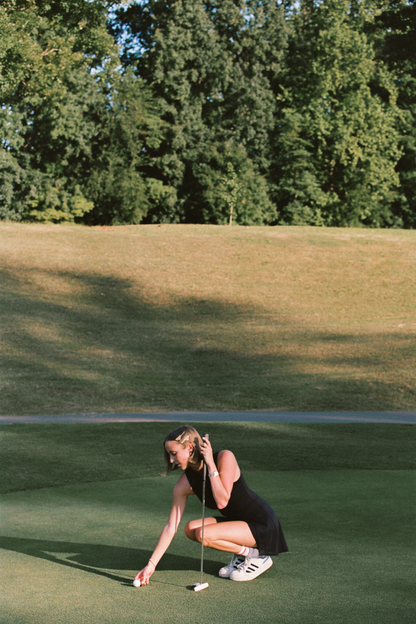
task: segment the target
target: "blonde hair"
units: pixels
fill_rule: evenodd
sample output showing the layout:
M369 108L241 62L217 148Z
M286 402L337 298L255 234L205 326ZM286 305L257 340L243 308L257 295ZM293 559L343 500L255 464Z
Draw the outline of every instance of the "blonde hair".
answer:
M166 469L165 476L169 474L171 471L175 470L179 467L171 463L169 454L166 449L166 443L170 441L174 441L180 444L185 448L190 444L194 445L188 464L192 466L199 466L203 457L200 452L200 446L202 442L202 439L200 435L193 426L183 425L171 432L164 440L164 454L166 465Z

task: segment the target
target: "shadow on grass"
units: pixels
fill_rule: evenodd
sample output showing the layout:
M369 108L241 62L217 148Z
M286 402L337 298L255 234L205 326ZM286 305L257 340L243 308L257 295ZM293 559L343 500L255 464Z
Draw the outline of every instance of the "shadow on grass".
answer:
M104 545L53 541L0 536L0 548L38 558L49 562L105 577L112 580L132 587L133 577L122 576L109 570L125 571L141 570L147 563L153 551L148 550ZM199 576L199 560L194 558L166 553L158 566L158 571L170 570L177 571L188 570L194 574L196 580ZM217 575L219 568L225 563L207 560L204 563L204 572L208 574Z
M238 410L265 409L306 410L356 410L375 411L409 409L415 402L415 388L399 377L404 363L414 356L414 341L406 334L369 333L365 335L329 332L298 325L283 310L268 314L250 305L239 306L231 302L193 298L168 297L159 306L149 302L136 284L126 279L83 273L32 270L20 276L10 273L8 281L13 285L3 315L4 364L8 380L3 389L3 414L40 414L112 411ZM30 286L31 281L48 284L56 282L69 293L66 303L64 295L55 296L45 286L45 298L40 294L35 297ZM392 380L385 384L385 374Z

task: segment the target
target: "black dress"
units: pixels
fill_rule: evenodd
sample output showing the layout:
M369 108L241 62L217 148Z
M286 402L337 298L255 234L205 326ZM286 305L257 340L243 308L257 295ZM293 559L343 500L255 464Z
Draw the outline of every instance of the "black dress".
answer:
M274 555L289 551L279 521L271 507L260 497L247 487L244 477L240 474L240 478L234 483L228 505L223 509L219 510L223 517L216 517L218 522L238 520L247 522L255 540L261 556ZM203 475L202 469L197 472L188 467L185 471L189 483L197 497L202 501ZM213 496L209 477L206 479L206 506L210 509L218 509ZM218 453L214 453L214 461L216 465Z

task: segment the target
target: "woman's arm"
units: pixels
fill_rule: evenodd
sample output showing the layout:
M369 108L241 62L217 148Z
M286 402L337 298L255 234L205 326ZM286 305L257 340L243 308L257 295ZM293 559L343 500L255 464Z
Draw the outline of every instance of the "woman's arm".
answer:
M218 471L219 475L210 477L210 481L213 495L218 509L223 509L228 505L234 482L240 477L240 470L236 459L233 453L228 450L221 451L218 455L216 467L214 462L211 444L207 438L203 438L203 444L201 448L201 452L206 462L208 475Z
M185 508L188 496L193 494L193 490L190 486L185 474L183 474L179 479L174 488L173 495L173 502L171 511L167 522L160 535L159 539L146 567L139 571L135 578L140 580L142 586L149 583L149 579L154 572L157 565L169 546L177 530Z

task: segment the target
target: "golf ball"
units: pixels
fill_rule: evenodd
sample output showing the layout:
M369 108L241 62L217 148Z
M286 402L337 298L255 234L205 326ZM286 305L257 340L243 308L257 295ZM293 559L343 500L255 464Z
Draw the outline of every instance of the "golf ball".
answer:
M136 587L140 587L141 585L141 583L139 579L135 579L133 582L133 586Z

